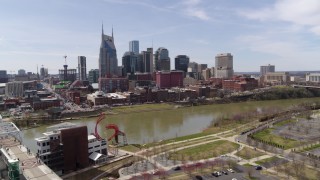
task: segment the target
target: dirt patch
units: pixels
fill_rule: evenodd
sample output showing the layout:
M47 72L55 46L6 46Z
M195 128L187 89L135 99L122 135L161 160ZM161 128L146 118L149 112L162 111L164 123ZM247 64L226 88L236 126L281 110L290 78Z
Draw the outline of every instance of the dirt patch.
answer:
M283 137L300 141L312 141L319 140L320 138L320 119L312 119L308 120L303 118L298 118L297 121L288 123L282 126L276 127L274 131L272 132L275 134Z

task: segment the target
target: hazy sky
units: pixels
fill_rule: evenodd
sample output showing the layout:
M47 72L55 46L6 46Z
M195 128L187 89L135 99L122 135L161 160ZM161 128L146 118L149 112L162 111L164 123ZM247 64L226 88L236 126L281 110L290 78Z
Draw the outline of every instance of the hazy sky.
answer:
M19 68L35 72L37 64L49 68L49 73L56 74L64 63L63 55L68 55L67 60L70 68L77 68L77 56L87 56L87 69L98 68L98 59L101 34L101 24L103 20L105 34L111 34L112 24L113 26L119 66L123 53L128 50L130 40L140 40L140 51L152 46L156 49L160 47L167 47L171 60L171 67L174 68L174 57L180 54L187 54L191 60L200 63L206 63L210 66L214 66L214 58L217 53L230 52L234 55L234 71L259 71L259 66L266 64L276 64L276 70L319 70L320 62L320 0L314 0L27 0L0 0L0 69L17 72Z

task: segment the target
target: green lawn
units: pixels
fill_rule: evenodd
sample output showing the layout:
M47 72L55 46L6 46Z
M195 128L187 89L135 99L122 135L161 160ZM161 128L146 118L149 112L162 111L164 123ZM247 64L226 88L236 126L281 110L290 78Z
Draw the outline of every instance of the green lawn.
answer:
M295 140L287 138L273 134L272 131L275 129L271 128L267 128L257 133L253 134L253 137L256 139L262 140L267 142L271 142L284 146L284 149L287 149L295 147L299 145L299 142Z
M132 145L128 145L120 147L120 149L131 152L136 152L140 151L140 148L136 146Z
M275 127L280 127L286 125L290 123L293 123L297 121L293 119L289 119L287 120L281 121L277 123L274 124Z
M266 155L266 154L260 151L252 149L253 148L244 147L243 149L235 154L236 155L244 159L250 159L265 155Z
M272 157L263 159L255 162L256 164L263 165L267 163L271 163L272 162L277 161L281 158L276 157L278 156L274 156Z
M239 148L239 145L235 143L229 141L223 140L219 140L214 142L197 146L181 150L174 153L170 153L170 159L175 160L173 159L180 160L195 160L206 159L219 156L220 155L224 154L229 153Z
M201 137L205 138L204 136L208 135L211 133L207 133L203 132L204 133L198 133L184 136L168 139L164 140L160 142L150 143L145 145L145 147L152 147L156 145L160 145L160 144L162 145L175 142L183 141L187 140L191 140L195 138L201 138Z

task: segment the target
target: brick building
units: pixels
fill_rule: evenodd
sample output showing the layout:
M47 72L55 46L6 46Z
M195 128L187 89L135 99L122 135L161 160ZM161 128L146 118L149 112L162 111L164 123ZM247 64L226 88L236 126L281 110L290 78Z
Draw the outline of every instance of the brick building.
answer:
M108 78L100 78L99 81L99 90L104 92L107 93L112 93L118 91L122 91L120 92L127 91L128 91L129 87L129 82L127 78L112 78L106 77Z
M178 87L182 87L183 85L183 80L184 76L183 71L178 71L162 72L158 71L160 72L156 72L156 86L160 88L165 88Z

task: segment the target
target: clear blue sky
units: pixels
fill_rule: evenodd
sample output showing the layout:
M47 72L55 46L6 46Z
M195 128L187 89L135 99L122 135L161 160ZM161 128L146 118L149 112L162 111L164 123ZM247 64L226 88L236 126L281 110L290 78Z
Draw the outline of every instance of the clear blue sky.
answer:
M123 53L128 50L128 41L135 40L140 40L140 52L153 44L154 49L165 46L169 51L172 68L174 68L173 61L176 55L185 54L198 63L206 63L210 66L214 66L214 58L217 53L230 52L234 55L234 71L258 71L260 65L269 64L276 64L276 70L319 70L320 61L320 0L314 0L162 0L30 0L26 1L16 0L0 0L0 69L17 72L20 68L35 72L37 64L40 68L42 64L49 69L49 73L56 74L64 62L63 55L67 54L69 67L76 68L77 64L77 56L83 55L87 57L87 69L98 68L98 60L101 30L101 23L104 22L105 33L110 35L113 24L118 60L120 65Z

